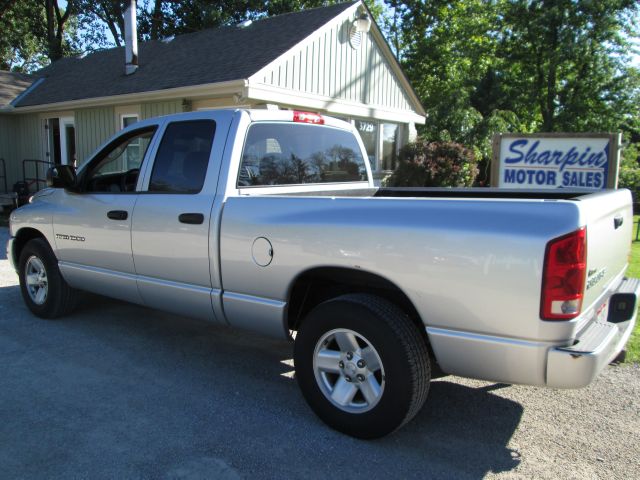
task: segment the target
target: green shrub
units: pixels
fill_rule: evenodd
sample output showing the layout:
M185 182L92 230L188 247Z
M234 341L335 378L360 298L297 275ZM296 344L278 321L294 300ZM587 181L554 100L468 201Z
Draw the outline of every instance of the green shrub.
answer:
M424 187L458 187L471 186L478 174L477 159L472 151L460 144L452 142L429 142L422 139L408 144L400 150L398 167L387 183L391 186Z
M632 191L633 198L634 203L640 203L640 168L633 168L622 166L619 172L619 176L618 183L619 188L626 188Z

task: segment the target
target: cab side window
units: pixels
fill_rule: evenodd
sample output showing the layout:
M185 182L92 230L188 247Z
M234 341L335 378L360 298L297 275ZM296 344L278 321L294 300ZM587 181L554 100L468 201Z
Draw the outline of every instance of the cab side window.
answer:
M215 122L211 120L197 120L193 121L173 122L167 126L156 156L149 186L149 192L168 193L195 194L199 193L203 187L215 132Z
M96 193L124 193L134 191L136 186L142 162L156 130L156 126L134 131L116 139L101 152L97 156L89 167L83 181L84 191Z

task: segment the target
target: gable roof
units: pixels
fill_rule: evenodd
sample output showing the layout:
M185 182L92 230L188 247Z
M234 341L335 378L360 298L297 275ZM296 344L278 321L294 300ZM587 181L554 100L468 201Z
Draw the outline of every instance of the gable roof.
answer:
M233 26L214 28L177 36L170 42L156 41L140 42L139 47L139 69L131 75L124 75L124 47L114 48L93 53L82 58L76 57L63 58L38 72L38 77L45 78L37 87L26 93L13 104L17 107L23 107L100 97L128 94L246 79L267 65L335 17L357 2L353 1L327 7L323 7L261 19L245 27Z
M32 84L35 79L29 75L25 74L0 70L0 109L8 107L15 98Z

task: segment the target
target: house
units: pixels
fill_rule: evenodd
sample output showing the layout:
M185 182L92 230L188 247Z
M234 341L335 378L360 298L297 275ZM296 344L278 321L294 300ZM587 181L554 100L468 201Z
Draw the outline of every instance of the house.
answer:
M0 157L6 159L9 185L22 178L23 159L37 159L55 163L81 163L116 131L140 119L184 111L225 108L283 108L319 112L353 121L360 133L377 177L394 168L398 149L415 134L415 125L425 122L425 111L375 22L371 22L367 8L361 0L294 13L142 43L136 52L136 42L129 42L126 47L108 49L78 57L63 58L30 77L4 72L0 76ZM129 62L125 70L125 49Z

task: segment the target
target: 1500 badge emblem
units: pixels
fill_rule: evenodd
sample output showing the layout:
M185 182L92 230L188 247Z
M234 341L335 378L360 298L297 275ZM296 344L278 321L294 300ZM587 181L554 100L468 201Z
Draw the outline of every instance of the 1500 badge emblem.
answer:
M586 286L587 291L603 279L606 273L606 268L604 268L599 271L595 269L589 270L588 274L588 278Z
M72 235L60 234L56 234L56 239L75 241L83 242L85 241L85 237Z

